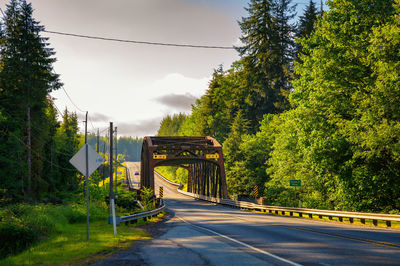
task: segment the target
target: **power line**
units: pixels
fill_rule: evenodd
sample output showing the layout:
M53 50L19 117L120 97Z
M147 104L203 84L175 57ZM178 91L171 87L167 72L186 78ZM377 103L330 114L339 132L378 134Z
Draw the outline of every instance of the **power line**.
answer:
M75 37L82 38L98 40L109 41L128 43L140 44L151 45L162 46L166 46L192 48L216 49L218 49L234 50L236 48L232 46L222 46L204 45L182 44L172 43L154 42L144 41L132 40L128 40L112 38L96 36L83 35L79 34L61 32L44 30L44 32L60 35Z
M73 105L81 112L85 113L87 111L84 111L77 106L73 101L65 89L63 85L62 88L65 93Z
M91 119L89 115L88 118L88 119L91 125L93 130L96 130L95 127L94 127Z
M60 169L70 171L77 171L74 169L66 168L62 167L57 164L55 164L47 159L42 157L39 153L30 147L22 140L18 137L12 132L8 132L14 137L29 150L35 153L38 157L54 166L59 168Z
M56 102L52 102L52 103L61 116L63 116L63 114L60 110L55 103Z

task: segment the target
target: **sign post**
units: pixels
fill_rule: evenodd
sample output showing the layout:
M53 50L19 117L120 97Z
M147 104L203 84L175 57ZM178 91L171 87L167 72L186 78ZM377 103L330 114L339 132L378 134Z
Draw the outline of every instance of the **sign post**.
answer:
M301 185L301 180L290 180L290 186L293 186L294 188L294 197L296 203L296 187L300 187ZM300 207L300 200L299 202L299 209Z
M88 179L91 174L103 163L104 159L86 143L70 160L69 162L86 177L86 182L87 188L86 186L87 206L87 240L89 240L89 186Z

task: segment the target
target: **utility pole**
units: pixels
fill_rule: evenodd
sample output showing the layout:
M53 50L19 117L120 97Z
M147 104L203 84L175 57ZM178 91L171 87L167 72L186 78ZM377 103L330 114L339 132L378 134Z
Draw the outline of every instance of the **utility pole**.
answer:
M86 112L85 129L85 136L86 154L86 189L87 207L87 241L89 241L89 180L88 182L89 176L89 170L88 153L87 134L87 128L88 116L88 112Z
M99 128L97 131L97 140L96 151L98 154L99 150Z
M110 122L110 149L109 153L110 157L110 198L110 204L112 216L113 225L114 235L118 234L117 233L116 228L116 220L114 203L114 199L113 188L112 189L113 183L113 124L114 123Z
M117 131L117 127L115 127L115 156L116 164L115 168L116 166L115 175L115 193L117 196L118 198L117 191L117 186L118 182L117 178L118 172L118 165L117 161L118 157L117 148L118 144Z
M105 172L105 167L106 166L102 165L102 176L103 186L104 188ZM106 144L104 140L103 142L103 152L104 156L106 156L105 151L105 146Z
M113 186L113 122L110 122L110 132L109 137L110 143L109 154L110 172L110 196L109 194L110 201L114 199Z

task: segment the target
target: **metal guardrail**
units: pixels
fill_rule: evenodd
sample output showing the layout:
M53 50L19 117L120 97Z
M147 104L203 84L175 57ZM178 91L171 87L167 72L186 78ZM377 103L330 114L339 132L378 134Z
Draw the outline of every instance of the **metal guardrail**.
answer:
M126 223L132 222L136 222L138 219L143 218L152 217L157 215L162 212L165 208L165 204L162 200L162 206L153 210L149 211L142 212L120 217L121 216L116 216L116 225L118 225L123 222ZM109 219L108 223L111 224L112 224L112 217L109 217Z
M302 217L307 214L311 218L313 218L313 215L321 217L328 217L331 221L333 217L337 217L341 223L343 222L343 218L348 218L351 224L355 219L359 219L362 224L365 224L365 220L371 220L376 227L378 225L378 221L385 221L387 227L391 227L391 222L400 222L400 215L376 213L349 212L343 211L321 210L317 209L297 208L284 207L276 206L272 206L262 205L244 201L238 201L227 199L223 199L205 196L188 192L178 189L179 193L195 198L220 204L243 209L249 209L272 213L279 214L279 212L283 215L289 213L291 217L295 213Z
M178 186L178 187L182 185L183 184L175 183L167 179L159 173L158 172L154 170L154 172L166 182L173 185Z

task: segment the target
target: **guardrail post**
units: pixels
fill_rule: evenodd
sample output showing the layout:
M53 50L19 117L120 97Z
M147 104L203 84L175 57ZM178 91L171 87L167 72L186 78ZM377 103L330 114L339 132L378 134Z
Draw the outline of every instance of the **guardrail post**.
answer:
M350 223L353 223L354 221L354 219L353 218L349 218Z
M290 216L293 216L293 212L290 212Z
M307 214L310 216L308 217L312 219L313 217L313 215L311 214Z
M329 220L333 220L333 217L331 216L329 216Z
M373 220L374 227L375 226L379 225L378 224L378 220Z
M321 215L319 215L319 219L322 219L324 217Z
M387 227L391 227L391 221L386 221L386 225Z
M343 222L343 217L338 217L339 221L342 222Z
M362 224L365 224L365 219L361 218L360 221Z
M303 217L303 215L300 211L299 216L299 217Z

